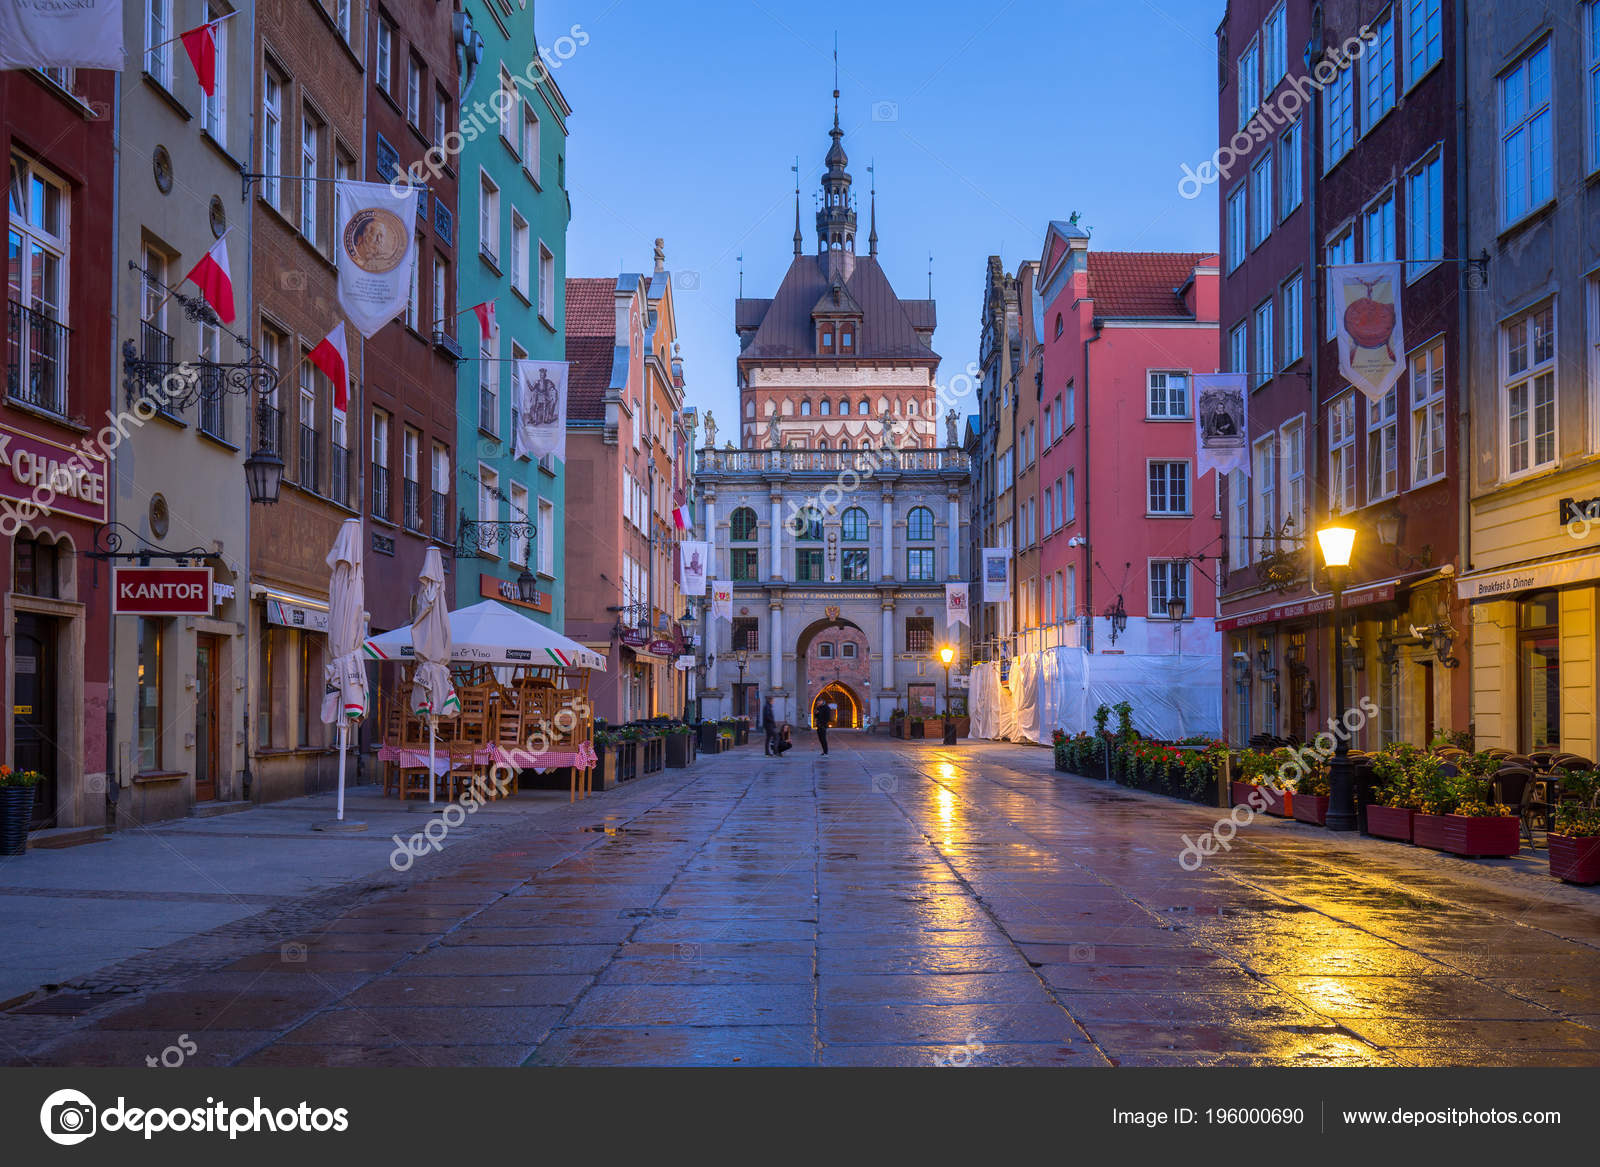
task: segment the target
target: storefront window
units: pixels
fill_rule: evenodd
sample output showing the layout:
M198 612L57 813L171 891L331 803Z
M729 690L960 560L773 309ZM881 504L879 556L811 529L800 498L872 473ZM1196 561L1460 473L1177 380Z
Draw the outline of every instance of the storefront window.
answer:
M140 617L138 621L137 669L139 766L142 771L160 770L163 763L163 732L164 722L162 704L163 628L160 620Z
M35 540L18 539L14 545L14 590L25 594L47 597L58 597L57 549L54 544Z
M1559 622L1557 592L1535 594L1518 606L1519 741L1524 752L1555 750L1560 744Z

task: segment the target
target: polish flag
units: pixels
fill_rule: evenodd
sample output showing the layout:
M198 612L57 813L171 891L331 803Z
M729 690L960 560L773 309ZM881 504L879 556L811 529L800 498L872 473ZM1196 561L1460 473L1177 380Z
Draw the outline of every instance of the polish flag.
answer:
M333 407L336 414L343 419L348 409L348 364L344 325L342 320L308 355L308 359L332 381L334 388Z
M203 92L208 96L215 96L217 46L214 28L220 21L212 21L180 34L180 38L195 68Z
M487 337L494 335L497 330L495 308L495 300L490 300L474 306L472 310L475 314L480 324L482 336Z
M234 296L224 233L186 277L198 286L207 301L223 322L230 324L235 320Z

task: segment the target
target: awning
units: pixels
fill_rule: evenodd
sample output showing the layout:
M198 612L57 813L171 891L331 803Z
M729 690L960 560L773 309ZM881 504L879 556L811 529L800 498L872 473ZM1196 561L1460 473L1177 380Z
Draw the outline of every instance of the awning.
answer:
M1493 599L1500 596L1536 588L1547 588L1600 579L1600 555L1588 554L1512 568L1470 573L1457 580L1458 598L1469 601Z
M266 605L267 620L271 624L326 633L328 627L328 601L301 596L281 590L255 585L251 589L252 598L262 599Z
M637 662L643 663L664 664L670 663L669 658L640 649L629 648L629 646L623 646L631 651Z
M1333 606L1332 595L1323 595L1289 604L1278 605L1237 616L1218 619L1215 623L1217 631L1222 632L1299 618L1331 611ZM1393 582L1348 590L1342 596L1344 609L1392 600L1396 594Z

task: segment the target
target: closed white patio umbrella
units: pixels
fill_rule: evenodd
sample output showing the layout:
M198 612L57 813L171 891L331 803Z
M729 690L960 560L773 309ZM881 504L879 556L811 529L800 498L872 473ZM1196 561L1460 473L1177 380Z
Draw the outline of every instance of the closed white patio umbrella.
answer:
M416 618L412 626L416 664L411 693L411 705L414 713L427 715L429 723L429 802L434 802L437 777L435 767L437 719L459 715L460 704L449 674L448 664L451 658L451 627L444 597L444 575L439 548L429 547L419 577Z
M346 760L350 728L368 715L369 699L364 661L360 651L365 631L363 548L361 520L346 519L326 560L331 572L329 588L328 663L325 670L326 688L321 713L324 724L337 724L339 749L337 807L337 821L344 822Z

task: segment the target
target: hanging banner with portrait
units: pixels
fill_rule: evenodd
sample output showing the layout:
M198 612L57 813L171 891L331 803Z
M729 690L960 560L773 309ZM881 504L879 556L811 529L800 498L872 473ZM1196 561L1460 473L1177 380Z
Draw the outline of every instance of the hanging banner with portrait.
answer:
M1213 468L1222 476L1241 469L1248 475L1248 406L1247 375L1243 373L1195 375L1194 384L1196 399L1196 482Z
M523 359L512 363L514 400L517 404L518 424L512 439L515 455L537 458L548 454L565 462L567 393L569 365L564 361Z

